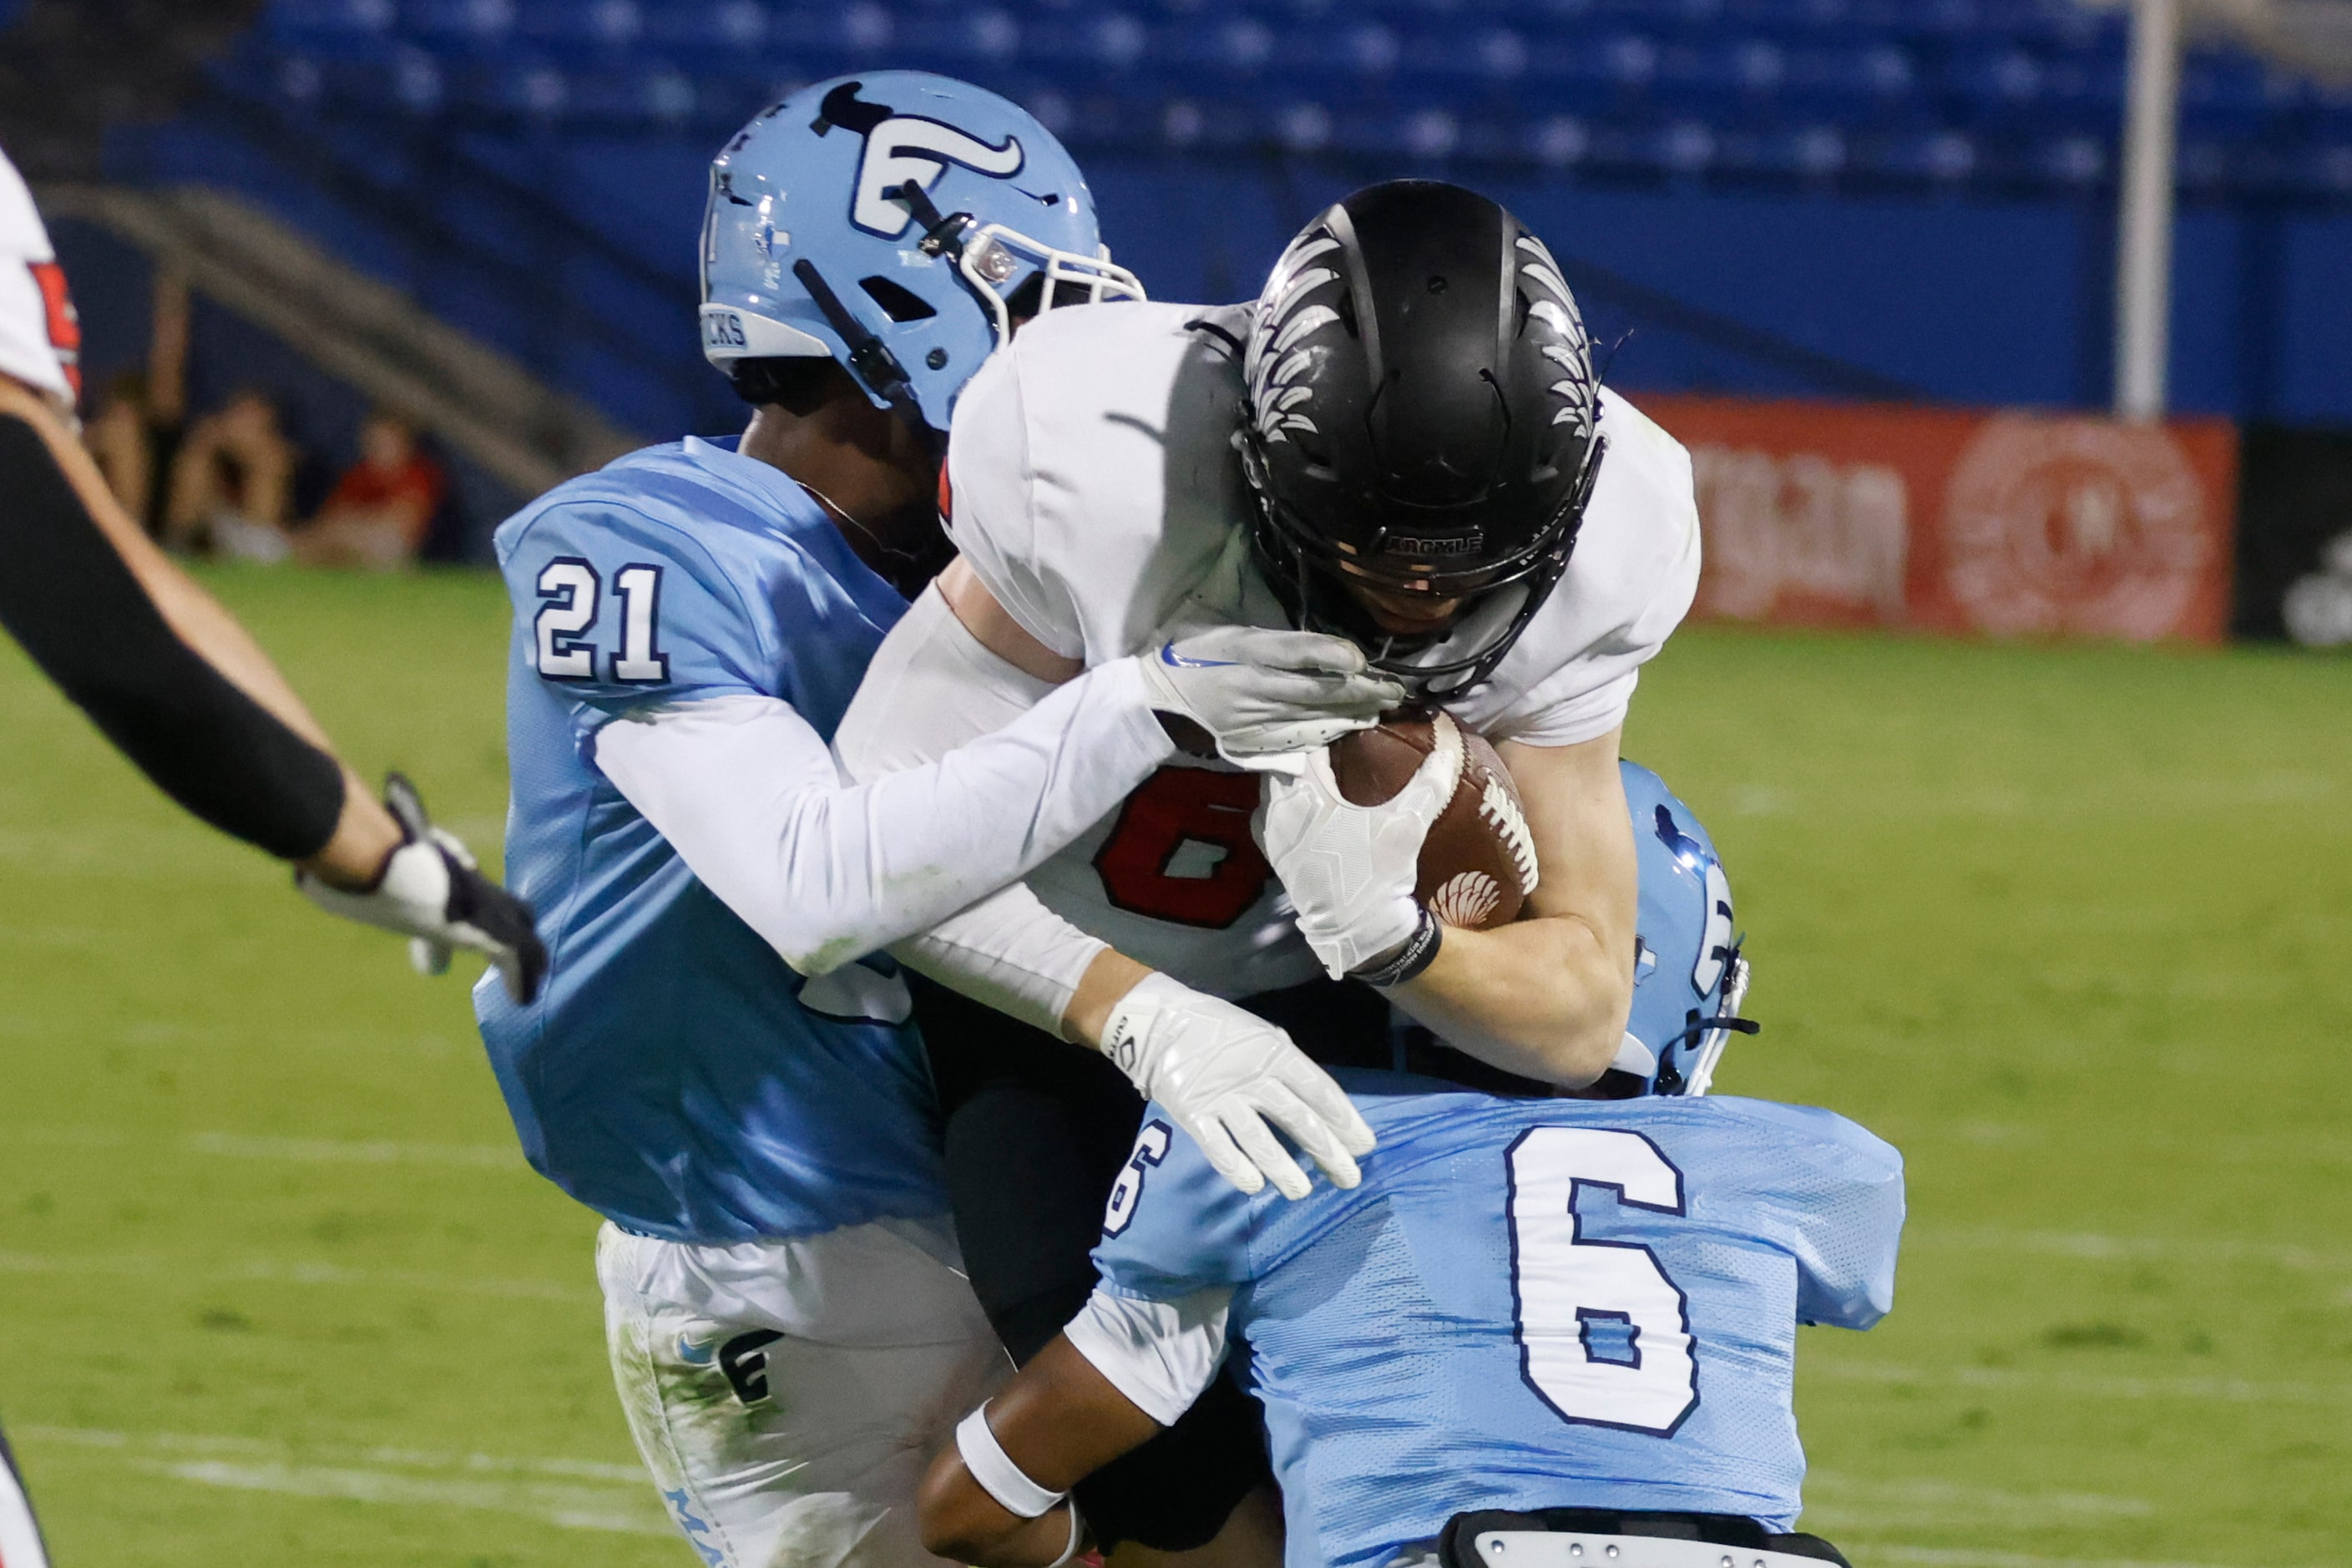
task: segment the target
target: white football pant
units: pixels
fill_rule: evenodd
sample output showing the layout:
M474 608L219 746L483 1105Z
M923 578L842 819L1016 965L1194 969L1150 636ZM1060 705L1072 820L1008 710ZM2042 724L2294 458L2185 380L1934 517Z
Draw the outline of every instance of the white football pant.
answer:
M4 1441L0 1439L0 1568L44 1568L47 1563L40 1533Z
M604 1226L596 1253L615 1382L634 1436L672 1518L709 1568L945 1568L920 1545L914 1499L929 1460L952 1439L954 1425L1009 1375L1010 1365L964 1276L948 1220L887 1220L795 1240L719 1247L674 1244Z

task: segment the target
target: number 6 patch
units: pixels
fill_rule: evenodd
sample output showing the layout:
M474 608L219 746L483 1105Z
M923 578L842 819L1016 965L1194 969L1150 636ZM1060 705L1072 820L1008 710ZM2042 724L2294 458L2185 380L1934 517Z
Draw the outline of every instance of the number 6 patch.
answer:
M1149 1170L1162 1163L1171 1147L1173 1131L1166 1121L1155 1121L1143 1127L1133 1153L1115 1184L1105 1214L1103 1231L1105 1237L1116 1237L1129 1226L1139 1203Z
M1682 1174L1646 1137L1629 1131L1556 1126L1530 1129L1507 1152L1515 1324L1526 1384L1564 1420L1671 1437L1699 1404L1696 1361L1685 1296L1646 1246L1588 1239L1573 1206L1580 1184L1614 1189L1622 1205L1678 1216L1685 1213Z

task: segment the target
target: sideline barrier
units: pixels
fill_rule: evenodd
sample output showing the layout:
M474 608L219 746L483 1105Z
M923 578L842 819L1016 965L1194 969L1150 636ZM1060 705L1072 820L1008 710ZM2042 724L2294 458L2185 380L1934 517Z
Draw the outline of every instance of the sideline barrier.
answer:
M2227 421L2205 419L2142 426L2074 416L1658 395L1633 400L1692 452L1706 556L1694 614L1709 617L1817 626L1897 626L1960 634L2221 642L2230 619L2238 437Z

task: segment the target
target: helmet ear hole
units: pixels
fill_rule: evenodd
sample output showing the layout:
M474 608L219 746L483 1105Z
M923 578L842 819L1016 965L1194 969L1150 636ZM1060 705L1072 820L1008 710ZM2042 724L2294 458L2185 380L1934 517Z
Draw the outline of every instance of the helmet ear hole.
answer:
M934 317L938 313L931 304L900 284L886 277L876 275L861 279L859 286L895 322L901 324Z

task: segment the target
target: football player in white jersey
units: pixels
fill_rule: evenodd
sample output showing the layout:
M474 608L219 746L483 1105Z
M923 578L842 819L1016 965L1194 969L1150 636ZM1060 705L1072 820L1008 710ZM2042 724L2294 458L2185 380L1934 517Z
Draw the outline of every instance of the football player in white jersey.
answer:
M1622 1049L1634 955L1635 859L1618 767L1619 736L1639 671L1686 613L1697 581L1700 538L1687 454L1627 401L1598 388L1577 304L1545 245L1496 203L1449 184L1402 181L1362 190L1318 216L1289 246L1253 306L1133 303L1055 313L999 352L967 387L951 432L946 492L958 559L883 643L836 741L859 778L920 763L1092 667L1155 648L1203 623L1312 627L1349 635L1385 670L1496 744L1521 790L1541 874L1523 920L1493 931L1447 929L1412 899L1419 841L1444 797L1432 770L1388 807L1349 806L1320 763L1259 777L1211 756L1177 757L1087 835L1015 885L898 950L916 967L1047 1034L1099 1027L1113 1047L1164 984L1246 999L1313 1049L1318 1032L1385 1027L1388 1001L1497 1068L1567 1086L1591 1082ZM1053 1153L1097 1118L1077 1093L1029 1081L1013 1103L973 1100L988 1137L949 1135L950 1181L973 1282L1016 1360L1034 1354L1092 1289L1085 1252L1116 1163Z
M478 871L461 843L426 824L413 791L397 779L382 804L332 752L323 733L262 650L218 603L170 563L117 503L74 432L80 328L65 279L29 192L12 163L0 153L0 625L135 765L193 815L296 866L298 885L332 912L409 935L422 967L446 966L454 946L490 957L518 1002L535 995L547 963L528 908ZM0 1568L42 1568L43 1543L5 1439L0 1439Z

